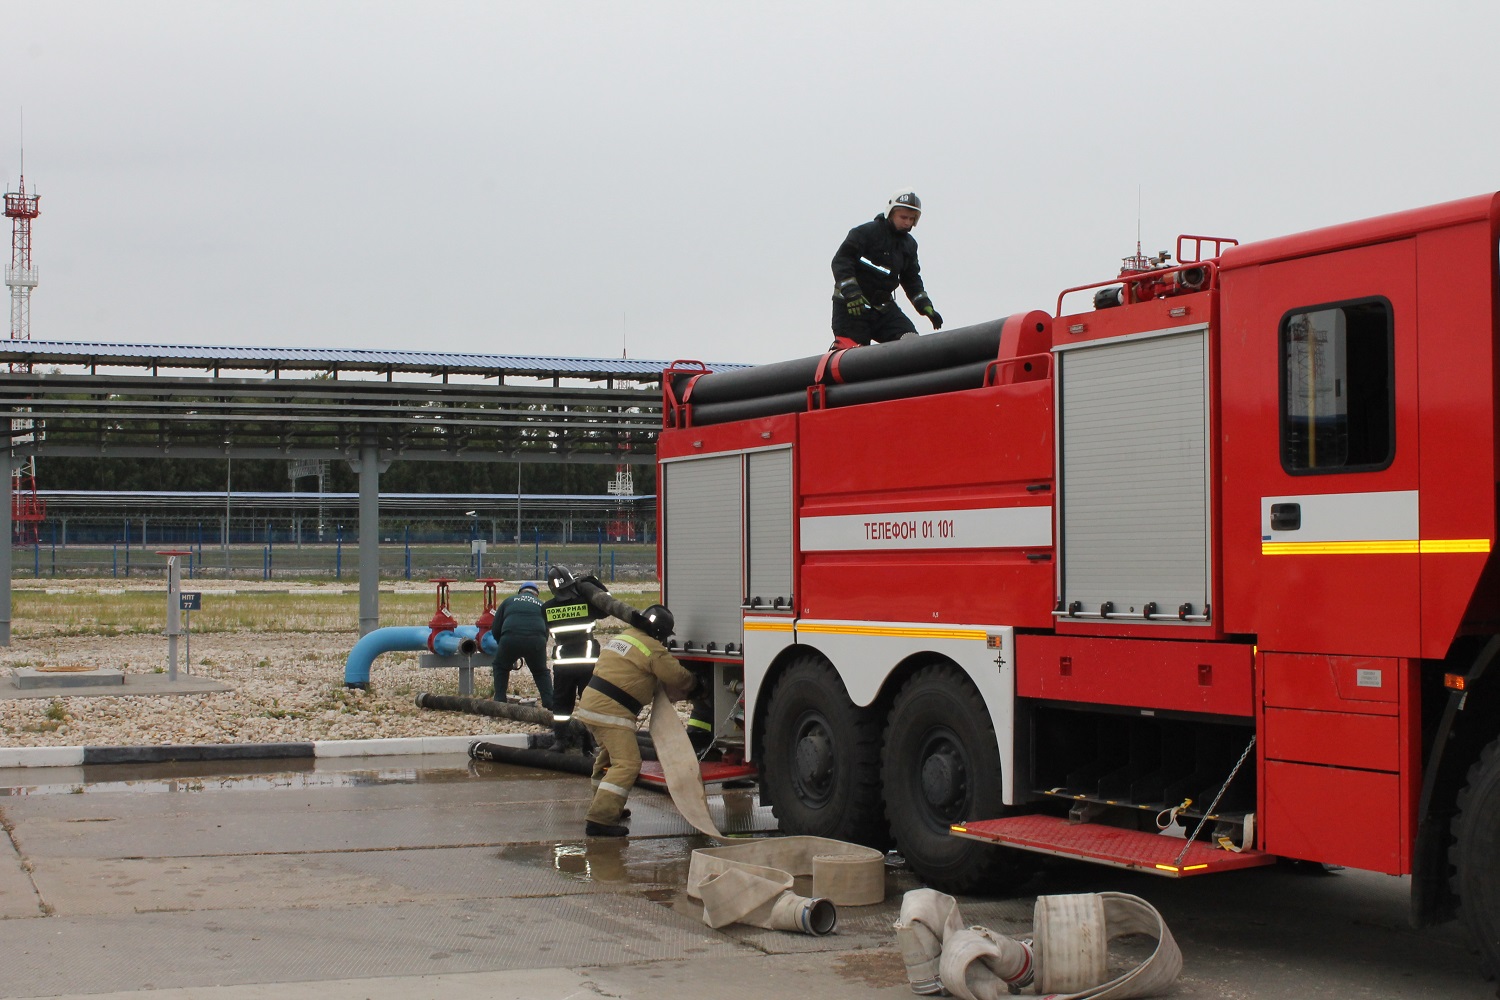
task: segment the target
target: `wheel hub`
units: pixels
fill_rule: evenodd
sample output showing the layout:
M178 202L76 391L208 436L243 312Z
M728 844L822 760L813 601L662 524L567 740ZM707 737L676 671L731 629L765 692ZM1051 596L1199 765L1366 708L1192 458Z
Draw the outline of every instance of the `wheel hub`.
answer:
M962 803L967 793L967 777L963 762L953 751L951 747L941 747L924 759L921 773L922 793L927 804L935 811L942 814L949 813L956 806Z
M813 797L826 796L831 783L833 768L833 749L827 733L820 728L813 728L804 733L797 743L795 757L795 771L798 785Z

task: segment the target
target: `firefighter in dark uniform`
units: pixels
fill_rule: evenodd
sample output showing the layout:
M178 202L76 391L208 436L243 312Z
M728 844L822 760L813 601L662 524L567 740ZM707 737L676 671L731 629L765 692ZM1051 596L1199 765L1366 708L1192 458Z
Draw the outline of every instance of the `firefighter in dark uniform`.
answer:
M496 610L491 630L497 642L497 651L493 661L494 701L506 701L509 677L517 659L524 660L536 684L540 704L544 709L552 706L552 682L548 669L546 648L548 633L542 601L536 583L526 582L521 585L516 594L503 600Z
M833 300L832 327L835 339L830 350L896 340L916 333L914 325L894 301L893 293L899 285L917 310L929 319L935 331L944 323L926 292L920 272L916 240L909 234L921 216L921 201L913 191L903 189L891 195L884 213L850 230L831 262L836 285Z
M593 634L594 623L602 616L582 596L553 597L543 605L548 627L553 643L552 667L553 677L553 750L559 752L581 751L592 754L594 748L586 733L584 743L580 743L575 734L577 729L568 725L579 696L587 685L600 652L599 645Z
M662 685L673 702L694 696L699 682L663 645L674 629L674 618L666 607L654 605L638 616L635 624L605 643L590 680L572 715L586 725L600 746L591 777L596 792L586 818L586 836L626 837L630 831L619 822L628 816L626 800L639 774L642 760L636 730L641 709L652 702L658 684Z

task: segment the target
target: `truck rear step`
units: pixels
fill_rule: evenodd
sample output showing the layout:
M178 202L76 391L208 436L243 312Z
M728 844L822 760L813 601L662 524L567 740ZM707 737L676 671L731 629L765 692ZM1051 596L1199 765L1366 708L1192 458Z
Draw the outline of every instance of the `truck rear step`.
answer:
M757 767L752 764L704 761L700 763L703 784L708 785L746 779L754 779L757 774ZM656 761L643 761L638 782L661 789L666 789L666 781L660 763Z
M1079 859L1175 878L1271 864L1277 856L1247 848L1238 854L1206 843L1092 823L1074 823L1062 817L1046 815L1025 815L998 819L977 821L951 827L953 835L1035 852Z

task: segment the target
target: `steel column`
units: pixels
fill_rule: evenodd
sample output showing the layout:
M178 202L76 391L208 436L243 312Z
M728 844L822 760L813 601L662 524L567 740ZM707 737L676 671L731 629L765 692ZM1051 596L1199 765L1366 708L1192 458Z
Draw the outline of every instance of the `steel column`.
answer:
M360 634L365 635L379 627L379 491L380 462L377 444L373 436L366 436L361 443L360 460L355 464L359 482L359 540Z
M14 498L12 472L15 459L8 454L0 465L6 487L6 498L0 505L0 548L0 646L8 647L11 643L12 606L13 509Z

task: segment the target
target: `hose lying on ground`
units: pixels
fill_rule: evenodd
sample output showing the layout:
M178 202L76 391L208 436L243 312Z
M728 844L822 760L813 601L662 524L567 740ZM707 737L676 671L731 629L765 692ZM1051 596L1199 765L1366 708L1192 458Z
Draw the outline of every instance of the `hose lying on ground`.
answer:
M1157 910L1139 897L1116 892L1042 896L1036 901L1032 941L1015 940L982 927L965 928L953 897L928 888L906 892L895 931L913 993L920 995L954 995L966 1000L1000 1000L1035 981L1041 993L1059 1000L1121 1000L1159 995L1168 991L1183 967L1181 952ZM1109 941L1131 934L1146 934L1158 942L1151 956L1122 975L1108 980L1107 963Z
M587 776L592 775L593 757L573 753L560 753L550 750L513 747L480 741L470 745L469 754L471 759L546 769Z
M454 711L531 723L552 729L556 724L552 711L538 707L486 699L439 695L424 692L417 695L415 701L417 707L436 710ZM570 719L567 724L568 734L580 738L586 734L586 730L580 721Z

